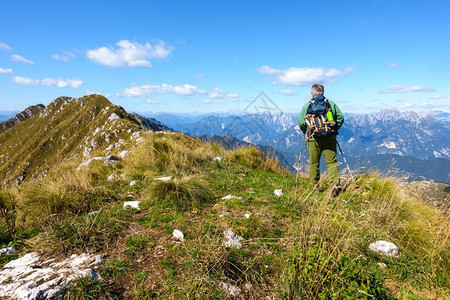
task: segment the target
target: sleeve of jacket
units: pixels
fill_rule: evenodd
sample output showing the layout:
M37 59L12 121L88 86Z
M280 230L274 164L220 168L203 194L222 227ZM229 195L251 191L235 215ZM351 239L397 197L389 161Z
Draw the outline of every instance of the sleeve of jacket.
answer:
M305 125L305 120L304 120L306 115L307 109L309 105L309 102L305 104L302 109L298 120L298 124L303 133L306 133L307 127L306 123Z
M334 119L336 122L337 129L339 130L339 128L343 125L344 121L344 116L340 109L339 108L334 102L330 101L329 100L330 104Z

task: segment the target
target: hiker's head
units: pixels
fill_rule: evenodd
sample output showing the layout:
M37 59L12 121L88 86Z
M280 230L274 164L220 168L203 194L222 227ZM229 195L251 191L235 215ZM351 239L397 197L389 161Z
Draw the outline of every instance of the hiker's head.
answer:
M324 86L320 84L314 84L311 89L312 98L313 97L314 97L320 94L322 94L323 96L324 90Z

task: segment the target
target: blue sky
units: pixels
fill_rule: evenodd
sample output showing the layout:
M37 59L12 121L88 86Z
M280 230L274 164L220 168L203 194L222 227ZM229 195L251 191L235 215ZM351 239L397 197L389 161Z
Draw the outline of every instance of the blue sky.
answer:
M437 109L450 112L450 0L418 1L214 1L38 1L2 0L0 6L0 110L21 110L30 105L41 103L46 105L59 96L79 97L91 93L100 93L129 111L146 112L221 112L244 109L260 92L265 92L284 112L298 112L309 97L310 85L317 82L325 84L325 95L339 105L344 112L374 112L390 106L405 110L430 110Z

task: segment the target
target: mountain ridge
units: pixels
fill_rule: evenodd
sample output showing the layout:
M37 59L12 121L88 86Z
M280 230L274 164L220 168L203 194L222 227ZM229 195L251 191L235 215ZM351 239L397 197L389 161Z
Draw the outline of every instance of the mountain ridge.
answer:
M96 155L103 155L116 154L138 137L142 128L136 117L129 114L121 107L113 104L107 99L100 95L89 95L80 98L60 97L51 102L47 107L42 108L39 112L8 129L7 131L0 133L0 172L3 185L14 183L19 184L29 177L34 178L44 176L51 167L62 159L67 160L86 159ZM163 125L154 123L156 129L165 129ZM147 125L152 124L149 120Z

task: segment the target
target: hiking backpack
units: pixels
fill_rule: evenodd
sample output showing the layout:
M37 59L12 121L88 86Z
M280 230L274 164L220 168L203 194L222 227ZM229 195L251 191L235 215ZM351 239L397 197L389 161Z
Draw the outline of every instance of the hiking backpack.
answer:
M336 122L334 120L329 101L325 99L318 101L312 99L307 109L307 113L305 117L305 122L307 126L306 141L312 138L322 138L333 135L337 134L336 126Z

